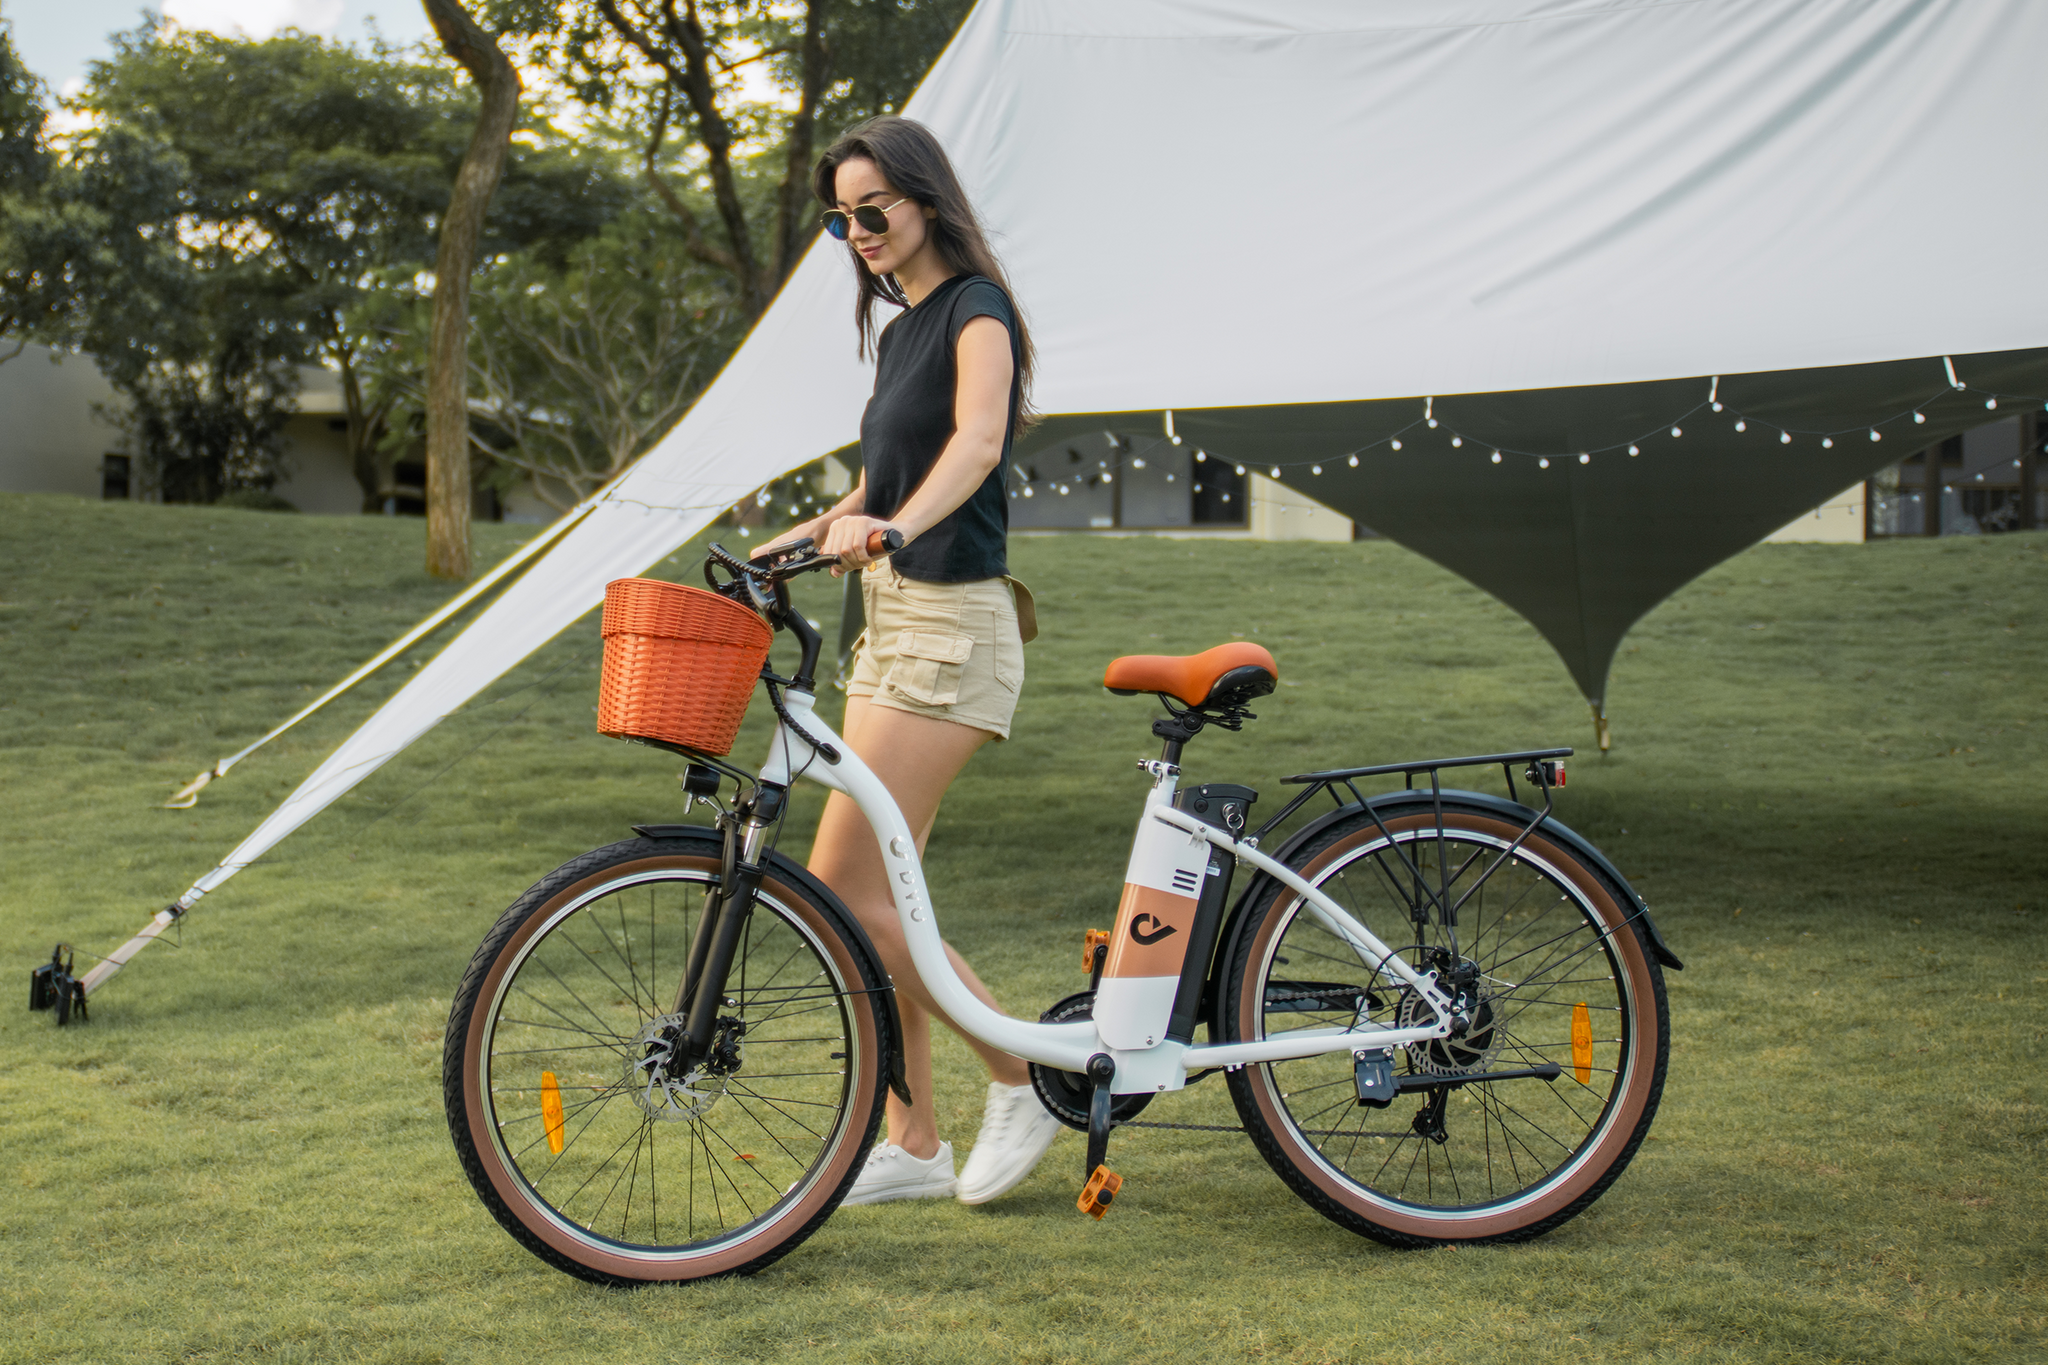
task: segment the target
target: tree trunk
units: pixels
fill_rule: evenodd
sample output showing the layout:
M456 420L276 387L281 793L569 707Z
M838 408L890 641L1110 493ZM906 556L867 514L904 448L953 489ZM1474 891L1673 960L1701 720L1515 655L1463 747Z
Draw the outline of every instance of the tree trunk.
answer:
M382 424L381 413L374 417L366 410L360 379L350 356L345 352L338 357L346 425L346 441L352 472L362 493L364 515L382 512L389 482L378 447Z
M425 9L445 50L472 75L481 96L480 119L461 166L441 228L430 339L427 391L427 571L438 578L465 579L471 574L470 533L471 486L467 374L468 306L470 285L486 210L500 180L517 111L520 81L491 34L478 25L459 0L423 0Z

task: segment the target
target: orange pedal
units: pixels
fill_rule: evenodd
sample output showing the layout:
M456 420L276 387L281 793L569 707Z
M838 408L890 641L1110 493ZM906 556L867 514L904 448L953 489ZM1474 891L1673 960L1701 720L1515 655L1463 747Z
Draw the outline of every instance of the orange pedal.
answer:
M1077 1204L1080 1210L1099 1220L1104 1217L1123 1184L1123 1178L1102 1165L1098 1165L1084 1187Z
M1113 937L1110 931L1090 929L1086 933L1082 969L1092 973L1096 967L1096 957L1098 948L1108 950Z

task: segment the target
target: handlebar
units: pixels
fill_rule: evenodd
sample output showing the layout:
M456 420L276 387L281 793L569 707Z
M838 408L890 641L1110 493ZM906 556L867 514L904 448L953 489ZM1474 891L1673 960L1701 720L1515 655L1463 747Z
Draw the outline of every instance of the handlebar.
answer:
M737 577L745 577L767 583L779 583L803 574L839 565L840 557L817 553L814 540L807 538L779 548L770 559L739 558L715 543L708 547L706 571L709 580L711 562L722 565ZM893 528L885 528L869 535L865 548L870 558L880 558L902 549L905 542L901 532ZM711 586L717 590L722 586L712 580Z
M704 571L709 589L755 610L776 629L789 628L802 646L802 661L791 681L805 691L814 690L813 676L823 639L790 601L787 584L794 576L841 564L839 556L818 554L813 540L807 538L780 548L766 561L737 557L716 543L708 545ZM869 556L878 558L904 548L904 536L892 527L871 533L865 547ZM721 584L714 570L722 565L731 576Z

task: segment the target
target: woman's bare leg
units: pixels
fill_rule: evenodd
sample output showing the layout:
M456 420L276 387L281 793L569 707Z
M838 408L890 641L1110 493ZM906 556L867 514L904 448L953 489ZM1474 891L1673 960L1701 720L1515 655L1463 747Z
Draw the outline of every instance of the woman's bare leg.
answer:
M927 992L910 958L874 833L850 798L833 793L821 820L808 867L847 904L867 932L894 981L904 1035L906 1078L916 1104L906 1107L891 1093L887 1106L887 1140L924 1159L934 1155L939 1144L932 1091L930 1020L935 1016L960 1033ZM988 731L869 703L867 697L848 698L843 737L885 784L916 836L921 856L943 795L973 752L993 736ZM962 1033L999 1083L1027 1084L1029 1071L1021 1060ZM948 957L970 991L994 1008L997 1003L960 955L948 945Z

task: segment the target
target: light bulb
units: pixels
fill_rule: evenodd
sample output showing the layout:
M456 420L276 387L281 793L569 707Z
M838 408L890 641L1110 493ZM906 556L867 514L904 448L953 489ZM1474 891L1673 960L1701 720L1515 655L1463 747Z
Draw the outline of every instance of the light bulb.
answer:
M1736 432L1741 433L1746 431L1746 421L1742 420L1738 420L1735 424L1734 428Z
M1165 477L1165 481L1170 483L1175 481L1175 475L1169 472ZM1104 482L1107 482L1106 477Z
M1436 428L1438 424L1435 418L1430 418L1427 422L1428 427L1432 429Z
M1182 438L1177 435L1170 438L1173 445L1178 446L1182 444Z
M1353 454L1348 457L1347 463L1350 467L1357 468L1359 461L1357 454Z
M1462 446L1462 438L1454 435L1451 440L1450 444L1455 448Z
M1789 431L1781 431L1780 440L1782 444L1789 444L1792 438Z
M1831 437L1824 437L1821 443L1823 449L1831 449L1833 445Z
M1206 456L1205 452L1198 449L1195 453L1194 458L1197 463L1201 463L1206 462Z
M1881 434L1873 427L1869 433L1869 439L1873 442L1877 442L1882 439Z
M1915 411L1913 417L1915 424L1924 424L1926 420L1923 412Z
M1585 465L1590 463L1590 454L1581 452L1578 458L1580 464Z
M1639 447L1635 444L1631 444L1628 449L1628 453L1631 457L1638 456L1640 452Z
M1192 487L1192 491L1197 494L1201 493L1203 490L1203 485L1196 483Z
M1391 449L1398 451L1402 448L1402 442L1398 439L1393 439L1391 442Z
M1281 478L1281 469L1276 465L1271 467L1270 476L1273 479L1277 480Z
M1675 425L1670 429L1670 435L1674 438L1679 438L1682 434L1682 429Z
M1134 468L1141 469L1145 468L1145 461L1141 458L1134 458L1131 463Z
M1539 459L1539 469L1547 469L1550 464L1550 460L1546 457Z
M1717 401L1711 404L1712 411L1717 413L1723 411L1723 405Z
M1318 464L1311 466L1311 474L1319 476L1322 472L1322 467Z
M1027 484L1022 491L1024 497L1029 498L1033 496L1033 490L1031 486Z
M1997 408L1997 399L1994 397L1986 400L1984 405L1987 410L1993 410Z
M1235 471L1238 476L1243 476L1246 472L1245 466L1241 464L1235 466Z
M1499 464L1503 460L1500 452L1497 450L1492 453L1490 458L1492 464Z

